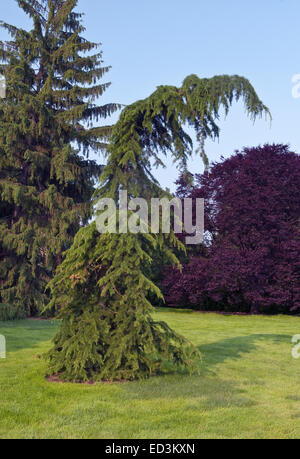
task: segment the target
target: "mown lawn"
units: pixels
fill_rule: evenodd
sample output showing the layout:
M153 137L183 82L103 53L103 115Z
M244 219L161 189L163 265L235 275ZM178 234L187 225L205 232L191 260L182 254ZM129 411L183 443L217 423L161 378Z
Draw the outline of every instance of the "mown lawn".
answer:
M32 320L9 323L0 323L0 331L7 339L7 359L0 362L0 438L80 438L129 439L228 438L300 438L300 361L291 358L292 336L300 333L300 318L279 316L275 317L260 317L228 316L161 310L155 314L160 319L166 321L200 348L203 358L200 375L171 374L152 378L146 381L121 384L99 384L94 386L50 383L44 379L45 362L37 357L48 349L57 325L47 321Z

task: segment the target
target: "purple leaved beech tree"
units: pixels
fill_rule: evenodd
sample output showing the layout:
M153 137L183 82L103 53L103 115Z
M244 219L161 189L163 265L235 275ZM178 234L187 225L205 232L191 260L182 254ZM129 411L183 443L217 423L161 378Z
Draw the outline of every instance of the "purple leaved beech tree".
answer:
M205 218L206 240L203 250L191 256L189 264L184 265L182 272L172 267L166 268L163 283L167 303L171 306L191 307L202 310L219 310L237 312L266 313L285 313L296 312L300 307L300 156L290 151L287 145L267 145L257 148L247 148L228 159L216 164L208 171L201 175L195 175L193 187L187 179L182 175L177 184L180 197L205 198Z

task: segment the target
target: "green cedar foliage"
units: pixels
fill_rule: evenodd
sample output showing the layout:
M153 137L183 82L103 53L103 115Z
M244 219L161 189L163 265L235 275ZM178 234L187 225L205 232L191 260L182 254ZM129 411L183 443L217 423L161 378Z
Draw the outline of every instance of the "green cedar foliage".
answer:
M101 51L97 50L98 45L83 38L82 15L74 12L77 0L17 0L18 5L33 20L33 28L29 31L1 22L1 26L11 34L11 41L0 43L0 73L5 75L7 87L5 99L0 100L0 303L11 304L27 315L35 314L43 309L48 300L45 288L62 258L62 254L72 243L74 236L82 225L88 222L91 215L91 198L94 191L95 181L100 175L100 167L93 161L88 159L88 150L98 151L105 148L112 127L93 127L93 123L108 116L118 108L116 104L97 105L97 98L102 95L110 84L98 82L110 68L103 66Z
M52 299L50 307L59 309L62 322L60 329L54 340L54 345L47 355L50 375L58 374L62 380L75 381L98 380L130 380L147 377L162 370L164 361L190 368L198 354L187 341L172 330L167 324L155 321L152 317L153 307L150 300L155 296L163 300L160 290L150 279L150 272L154 254L160 253L163 259L171 263L179 263L174 252L185 248L173 233L168 235L147 233L125 234L98 233L95 221L78 232L73 244L50 284ZM269 113L267 108L262 104L249 82L241 77L222 76L203 80L194 75L187 78L181 88L162 86L146 100L139 101L125 108L113 130L107 163L100 178L102 184L95 195L99 198L113 198L117 204L119 189L127 190L128 198L141 197L149 200L153 197L161 197L164 193L151 174L151 161L161 165L163 155L171 152L175 161L185 168L187 160L192 150L192 141L184 129L186 122L195 128L200 144L201 156L205 158L203 147L205 138L219 136L219 130L215 122L221 106L227 111L234 99L244 98L248 115L255 116Z

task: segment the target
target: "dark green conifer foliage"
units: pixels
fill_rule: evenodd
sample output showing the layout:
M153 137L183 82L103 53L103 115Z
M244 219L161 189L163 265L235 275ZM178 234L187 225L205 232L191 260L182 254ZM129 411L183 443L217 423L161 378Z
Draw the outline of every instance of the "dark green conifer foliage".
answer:
M103 66L101 51L95 49L99 46L83 38L82 15L74 12L77 0L17 0L18 5L33 20L33 28L29 32L2 22L1 26L11 34L11 41L0 43L0 73L5 75L7 87L5 99L0 100L0 303L13 305L26 314L34 314L43 309L48 298L44 291L56 268L62 259L61 255L71 244L80 226L87 222L91 214L91 197L94 191L95 179L99 177L100 169L94 161L88 159L89 149L96 151L105 148L112 127L93 127L93 123L108 116L118 108L116 104L97 105L97 98L102 95L110 84L98 82L110 68Z
M95 222L78 232L73 244L50 284L53 298L50 307L60 308L61 327L55 338L53 347L48 354L49 374L59 374L62 379L72 381L99 380L128 380L147 377L162 369L162 362L166 360L181 366L190 367L197 353L187 341L172 330L164 323L155 321L152 317L153 307L148 298L155 296L163 298L159 288L150 281L149 274L153 254L158 248L164 255L164 259L172 263L179 263L172 250L185 249L173 233L169 235L145 233L133 234L99 234ZM262 104L249 82L243 78L224 76L201 80L194 75L187 78L181 88L162 86L146 100L139 101L125 108L113 130L107 164L101 176L101 185L96 194L99 198L113 198L117 204L120 189L127 190L129 198L142 197L148 200L152 197L161 197L164 193L151 174L151 160L162 165L162 155L171 152L175 161L184 168L192 149L192 141L184 129L185 122L195 127L200 144L201 156L205 158L203 147L205 138L219 136L219 130L215 122L221 106L228 110L234 98L244 98L247 113L254 117L269 113L267 108Z

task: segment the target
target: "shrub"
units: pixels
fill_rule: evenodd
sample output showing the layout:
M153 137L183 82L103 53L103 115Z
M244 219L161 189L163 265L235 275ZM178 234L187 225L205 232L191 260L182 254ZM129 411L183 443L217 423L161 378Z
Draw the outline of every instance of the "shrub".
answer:
M26 315L24 311L22 311L11 305L5 304L0 304L0 321L7 321L20 320L25 319Z

